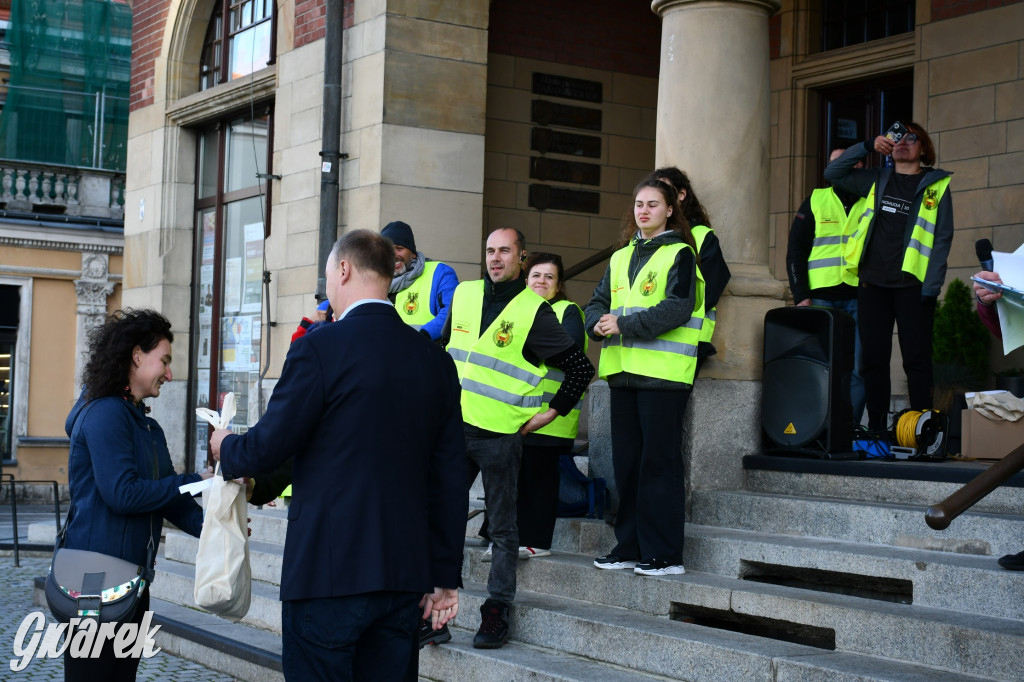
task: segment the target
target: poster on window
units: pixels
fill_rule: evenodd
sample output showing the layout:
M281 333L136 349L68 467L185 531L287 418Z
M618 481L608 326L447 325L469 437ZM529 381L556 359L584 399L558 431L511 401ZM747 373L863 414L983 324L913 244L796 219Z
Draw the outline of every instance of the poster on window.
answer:
M238 257L225 259L224 276L224 312L239 312L241 307L242 293L242 259Z
M209 369L212 349L212 312L201 312L199 316L199 332L197 362L197 368ZM206 385L209 383L209 376L207 376Z
M260 312L262 304L263 243L264 229L262 223L251 223L244 226L245 250L245 273L242 297L241 313L256 313Z
M230 316L224 318L221 346L221 366L223 370L231 372L244 372L249 370L252 363L252 317L246 316Z
M208 312L212 310L213 298L213 264L200 266L199 299L199 310L200 314Z
M248 412L248 424L250 427L255 425L259 418L261 413L260 396L260 384L258 372L250 372L249 377Z
M214 212L210 211L203 215L203 232L202 255L202 265L212 265L214 261L214 243L216 221Z

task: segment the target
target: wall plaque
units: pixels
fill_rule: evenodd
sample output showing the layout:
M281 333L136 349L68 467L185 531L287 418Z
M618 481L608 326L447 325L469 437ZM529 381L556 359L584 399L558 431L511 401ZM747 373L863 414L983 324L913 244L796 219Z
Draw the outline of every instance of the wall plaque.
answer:
M581 79L534 72L532 93L590 102L599 103L603 101L603 84L599 81L592 81Z
M543 210L553 209L595 214L600 213L600 196L598 192L536 184L530 184L529 189L528 202L531 207Z
M601 169L600 165L582 162L560 160L543 157L531 157L530 162L530 177L539 180L550 180L577 184L600 185L600 179Z
M556 103L545 100L533 100L531 110L531 122L546 126L551 125L589 130L600 131L602 122L602 110Z
M545 154L551 153L600 158L601 154L601 137L555 131L545 128L535 128L531 131L531 149Z

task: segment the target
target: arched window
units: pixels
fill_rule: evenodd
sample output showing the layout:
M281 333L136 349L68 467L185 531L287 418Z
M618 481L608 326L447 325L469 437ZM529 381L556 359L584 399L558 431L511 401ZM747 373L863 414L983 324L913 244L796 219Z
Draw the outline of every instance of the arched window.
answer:
M225 82L249 75L273 63L275 55L274 0L217 0L206 34L200 66L200 89L204 90Z

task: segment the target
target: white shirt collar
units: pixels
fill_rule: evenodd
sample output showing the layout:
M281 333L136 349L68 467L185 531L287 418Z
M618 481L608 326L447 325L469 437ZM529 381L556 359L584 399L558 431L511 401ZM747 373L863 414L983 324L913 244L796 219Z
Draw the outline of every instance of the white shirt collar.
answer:
M345 318L352 310L361 305L371 303L379 303L391 306L393 305L390 301L382 299L369 298L367 299L361 299L353 303L339 316L334 321L339 321Z

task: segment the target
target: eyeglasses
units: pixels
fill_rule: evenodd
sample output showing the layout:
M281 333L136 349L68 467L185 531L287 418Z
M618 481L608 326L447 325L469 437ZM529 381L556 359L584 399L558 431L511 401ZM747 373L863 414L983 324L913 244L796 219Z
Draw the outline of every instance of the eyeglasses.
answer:
M914 133L909 133L904 135L897 144L904 142L909 146L913 144L918 141L918 135Z

